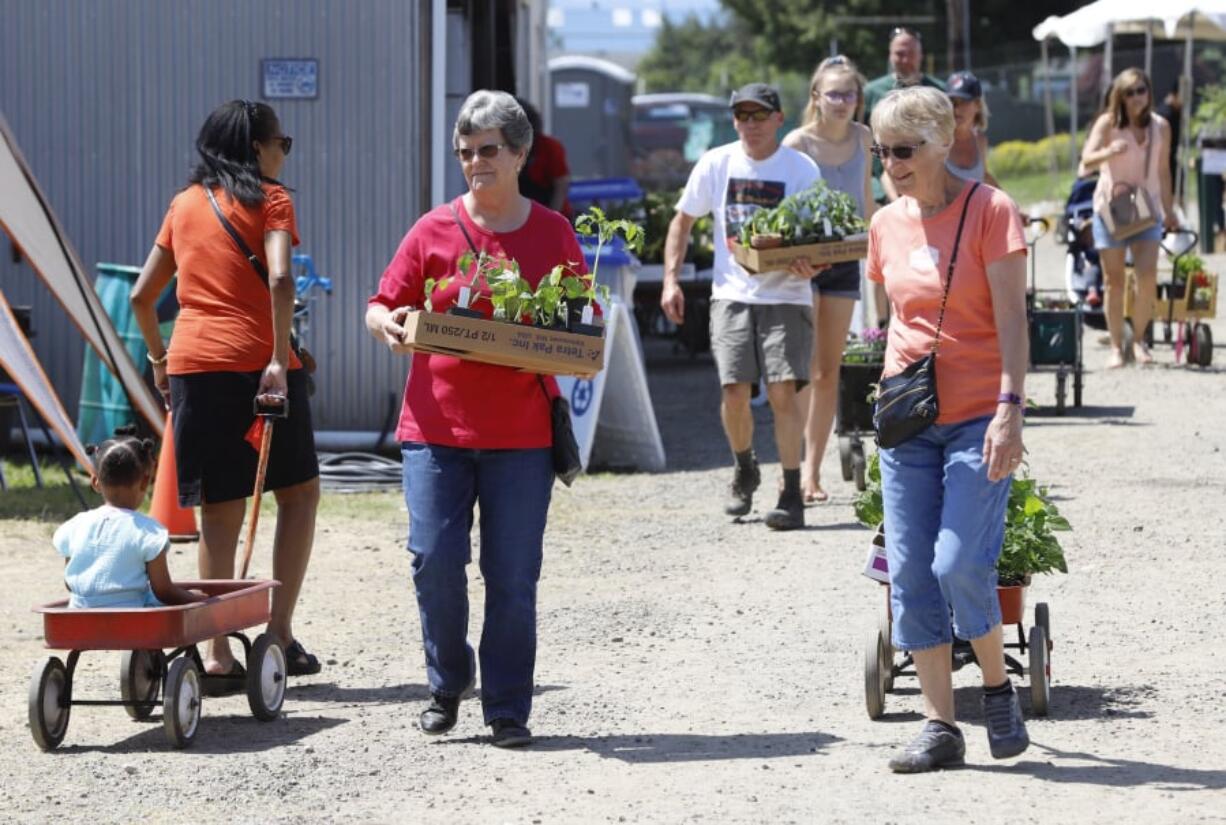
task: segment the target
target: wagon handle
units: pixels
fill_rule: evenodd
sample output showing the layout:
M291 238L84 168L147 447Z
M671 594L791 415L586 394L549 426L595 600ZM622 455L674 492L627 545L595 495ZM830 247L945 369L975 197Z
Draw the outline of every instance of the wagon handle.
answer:
M1173 232L1164 234L1160 242L1160 246L1167 255L1171 257L1172 265L1195 249L1199 241L1200 237L1198 232L1189 228L1181 228ZM1185 248L1177 253L1166 246L1166 234L1181 235L1191 235L1191 241Z
M1034 225L1042 227L1032 238L1028 240L1028 244L1032 246L1036 243L1043 237L1050 232L1051 225L1048 219L1042 216L1025 216L1025 223L1027 228Z
M253 551L262 495L266 474L271 442L275 421L288 416L288 398L281 398L279 404L261 403L258 396L253 401L253 413L263 419L258 461L253 493L254 500L251 515L249 520L243 556L237 578L242 579L246 578Z

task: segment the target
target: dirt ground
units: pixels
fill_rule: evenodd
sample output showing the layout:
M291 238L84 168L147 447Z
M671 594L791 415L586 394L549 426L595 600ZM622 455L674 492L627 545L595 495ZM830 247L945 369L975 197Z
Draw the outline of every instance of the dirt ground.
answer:
M135 724L118 708L76 707L62 748L47 755L36 749L26 725L28 675L43 651L40 620L29 608L62 592L61 571L48 542L54 523L3 522L0 559L7 585L0 590L0 815L6 821L490 822L495 823L678 822L1225 822L1226 818L1226 716L1220 660L1226 581L1217 571L1226 550L1226 352L1220 346L1208 371L1175 367L1170 347L1158 347L1155 368L1104 372L1105 351L1091 331L1086 342L1086 406L1060 418L1046 411L1030 416L1026 436L1032 474L1049 485L1075 530L1063 536L1071 574L1037 579L1029 600L1050 603L1054 638L1052 716L1029 721L1033 746L1020 758L996 763L987 752L973 667L956 674L958 710L968 736L968 768L934 775L894 777L885 760L920 727L918 685L902 678L881 721L868 720L863 701L863 641L884 605L882 589L859 574L870 534L855 523L833 449L822 467L832 502L809 508L804 532L771 534L755 515L738 525L721 516L719 503L730 473L716 409L717 389L710 361L677 356L659 342L649 345L651 387L671 466L666 474L597 474L555 491L542 581L534 747L510 753L488 746L475 702L465 704L453 734L427 741L414 725L427 693L405 543L406 517L398 495L328 496L299 616L298 636L327 663L321 675L292 682L281 720L261 724L250 717L243 697L206 700L197 742L185 752L168 749L159 719ZM78 697L117 698L118 653L85 654L75 689ZM1035 373L1027 387L1042 404L1052 402L1055 377ZM194 572L194 546L178 545L171 568L181 578ZM758 410L758 452L773 463L768 412ZM471 567L474 633L481 613L481 580ZM269 534L264 531L255 570L267 576ZM774 486L779 465L766 465L765 487ZM1226 343L1226 324L1217 322L1214 338Z

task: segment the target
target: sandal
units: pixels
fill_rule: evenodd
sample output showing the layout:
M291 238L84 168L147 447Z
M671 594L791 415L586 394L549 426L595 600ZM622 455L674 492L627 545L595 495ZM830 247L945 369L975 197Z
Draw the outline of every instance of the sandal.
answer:
M246 688L246 671L242 664L235 659L227 672L218 674L202 673L201 688L204 695L210 697L221 697L233 695L244 692Z
M285 650L288 674L292 676L300 676L313 675L319 673L322 667L317 657L307 652L300 642L295 639Z

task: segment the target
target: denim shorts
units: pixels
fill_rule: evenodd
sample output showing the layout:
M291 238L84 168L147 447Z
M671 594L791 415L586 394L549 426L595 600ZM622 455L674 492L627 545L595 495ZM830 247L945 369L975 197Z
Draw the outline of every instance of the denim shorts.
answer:
M1092 231L1095 250L1122 248L1140 242L1149 241L1160 242L1163 237L1163 228L1161 224L1156 225L1124 240L1115 240L1111 235L1100 215L1095 212L1092 223Z
M922 650L952 642L951 629L960 639L979 639L1001 622L995 565L1003 544L1005 511L1012 478L990 483L982 456L982 444L991 416L963 422L933 426L897 447L880 450L887 560L890 573L893 646L906 651Z
M834 263L831 268L820 273L811 279L811 286L814 294L819 294L825 297L839 297L857 300L861 298L861 267L859 261Z

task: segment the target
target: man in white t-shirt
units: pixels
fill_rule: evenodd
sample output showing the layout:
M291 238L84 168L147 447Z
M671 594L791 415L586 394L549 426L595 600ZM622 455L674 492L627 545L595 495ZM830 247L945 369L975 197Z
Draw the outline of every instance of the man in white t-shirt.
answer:
M752 275L735 262L729 246L755 211L776 205L786 196L806 189L821 177L817 166L808 156L779 144L778 133L784 119L777 91L764 83L752 83L733 93L730 104L739 141L707 151L693 168L669 229L665 249L665 269L661 305L667 317L678 325L684 321L684 298L677 280L695 219L712 212L716 237L711 310L711 344L722 388L721 417L737 464L725 513L738 517L748 514L761 476L752 448L753 420L750 404L752 390L763 378L774 417L774 432L785 482L776 508L766 513L765 523L773 529L795 529L804 525L799 473L804 419L795 395L807 382L814 337L810 278L825 267L815 267L799 257L787 270Z

